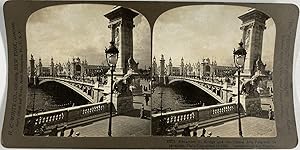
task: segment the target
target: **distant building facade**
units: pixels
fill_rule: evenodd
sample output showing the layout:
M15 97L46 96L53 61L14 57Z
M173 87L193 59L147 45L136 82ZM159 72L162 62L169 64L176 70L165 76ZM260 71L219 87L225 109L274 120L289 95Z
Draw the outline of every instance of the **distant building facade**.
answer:
M100 65L89 65L87 61L86 60L82 61L81 61L79 57L75 58L74 57L71 63L68 59L67 63L63 63L62 65L59 61L59 63L55 63L53 58L51 58L49 66L43 66L41 57L40 59L39 57L39 61L37 65L35 67L33 56L30 62L29 71L29 76L35 75L38 76L62 76L71 77L96 76L105 74L108 70L109 68L108 66Z
M160 66L157 67L156 61L155 57L153 60L152 69L152 75L156 75L157 73L160 77L165 75L170 76L188 76L199 77L203 78L216 76L217 77L227 77L232 76L236 73L236 68L233 66L218 66L216 61L211 61L211 59L209 58L203 58L202 61L198 61L197 63L186 63L185 64L183 56L181 59L180 65L178 66L174 66L172 62L172 58L170 58L168 63L169 64L165 65L165 60L163 54L160 61ZM260 69L261 68L263 68L261 61L256 63L261 65ZM158 72L156 71L159 70Z

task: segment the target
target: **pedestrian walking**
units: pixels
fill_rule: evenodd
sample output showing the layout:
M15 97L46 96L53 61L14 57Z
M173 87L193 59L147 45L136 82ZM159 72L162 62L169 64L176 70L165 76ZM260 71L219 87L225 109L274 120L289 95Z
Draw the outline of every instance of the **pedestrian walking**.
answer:
M172 129L172 134L173 136L177 136L178 123L175 123Z
M148 106L149 98L147 94L145 94L145 98L146 106Z
M43 135L46 130L46 124L43 124L38 132L39 132L39 135Z
M100 101L101 102L103 102L104 98L105 97L101 96Z
M200 137L205 137L206 130L207 129L203 128L202 133Z
M60 136L63 137L64 137L65 133L64 134L65 131L67 126L65 125L61 131Z
M274 119L273 116L273 111L271 105L269 107L269 111L268 116L269 120L273 120Z
M74 129L71 129L69 134L68 137L72 137L74 133Z
M182 135L183 136L190 136L190 132L191 132L189 124L186 128L184 128Z
M55 128L53 128L49 135L50 136L57 136L58 132L58 125L56 125Z
M192 135L193 137L197 137L197 133L198 125L196 125L193 130Z
M144 105L142 104L140 111L140 118L143 119L144 117Z

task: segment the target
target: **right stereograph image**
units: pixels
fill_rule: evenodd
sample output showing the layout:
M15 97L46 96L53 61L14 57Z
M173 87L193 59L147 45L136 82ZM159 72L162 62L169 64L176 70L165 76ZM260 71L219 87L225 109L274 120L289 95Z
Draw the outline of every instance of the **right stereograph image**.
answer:
M157 136L184 136L207 137L276 137L276 120L273 96L273 60L276 30L274 20L266 13L254 8L224 5L201 5L197 6L187 6L175 8L165 12L158 18L154 26L153 33L152 72L152 113L152 135Z

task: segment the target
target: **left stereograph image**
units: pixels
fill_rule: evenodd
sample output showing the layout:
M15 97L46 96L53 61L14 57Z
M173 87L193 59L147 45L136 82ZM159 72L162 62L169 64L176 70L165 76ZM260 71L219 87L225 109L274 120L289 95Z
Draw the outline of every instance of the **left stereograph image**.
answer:
M46 136L69 137L101 137L112 136L116 137L125 136L150 136L150 113L151 97L150 86L151 46L150 27L144 16L135 10L119 6L94 4L69 4L48 7L35 11L28 19L26 26L27 49L28 89L24 132L24 136Z

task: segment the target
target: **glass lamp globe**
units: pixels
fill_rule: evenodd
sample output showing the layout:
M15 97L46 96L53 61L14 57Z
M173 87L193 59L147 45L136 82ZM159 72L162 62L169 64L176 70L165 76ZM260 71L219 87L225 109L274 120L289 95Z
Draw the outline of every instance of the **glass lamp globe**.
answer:
M116 66L118 59L118 55L119 51L118 50L115 46L114 41L110 42L111 45L110 46L108 49L105 49L106 57L107 62L109 66L114 67L112 66Z
M244 66L245 58L246 57L242 55L238 55L237 57L236 55L236 66L239 66L240 68Z
M241 42L240 41L239 46L236 51L235 48L233 52L235 66L238 68L242 68L244 65L247 52L246 51L243 47L243 43Z

